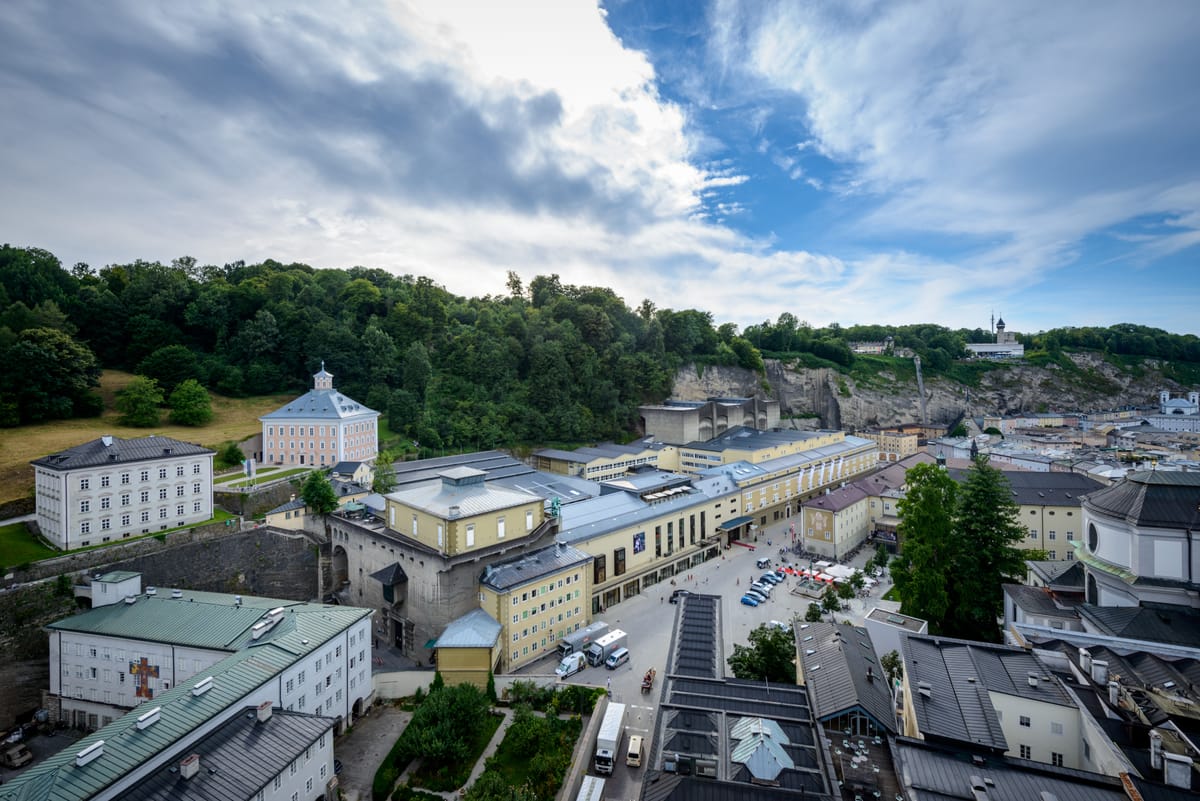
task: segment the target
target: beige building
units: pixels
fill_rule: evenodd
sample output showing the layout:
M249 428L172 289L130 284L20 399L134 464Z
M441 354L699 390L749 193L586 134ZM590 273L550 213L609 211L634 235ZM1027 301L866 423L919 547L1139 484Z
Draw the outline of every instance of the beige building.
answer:
M879 456L881 462L897 462L918 452L919 448L918 442L919 438L915 432L892 429L859 431L859 435L876 443L879 449Z
M803 502L801 509L801 524L802 542L805 549L827 556L836 561L845 557L848 552L866 542L871 533L868 494L856 484L834 489Z
M580 477L592 481L605 481L642 467L659 467L659 454L665 450L675 450L671 447L647 439L627 445L619 445L610 443L568 451L559 449L542 449L532 453L532 465L535 469L555 474Z
M486 690L489 674L494 674L501 643L501 627L494 618L482 609L475 609L450 623L436 641L436 660L439 672L448 686L455 686L462 683L469 683Z
M591 593L591 556L563 542L487 567L480 582L480 607L499 625L498 644L493 663L495 672L508 673L555 650L559 638L587 625Z

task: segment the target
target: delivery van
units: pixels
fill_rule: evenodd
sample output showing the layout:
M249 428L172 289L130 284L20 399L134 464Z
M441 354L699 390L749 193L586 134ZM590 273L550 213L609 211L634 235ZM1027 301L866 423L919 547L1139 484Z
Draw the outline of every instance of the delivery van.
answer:
M631 735L627 751L626 764L632 767L640 767L642 762L643 750L643 736L639 735Z
M587 664L585 656L582 652L575 652L563 658L555 671L556 675L561 678L566 678L584 669Z
M630 656L630 651L626 648L622 647L612 652L605 662L606 669L613 670L629 662Z

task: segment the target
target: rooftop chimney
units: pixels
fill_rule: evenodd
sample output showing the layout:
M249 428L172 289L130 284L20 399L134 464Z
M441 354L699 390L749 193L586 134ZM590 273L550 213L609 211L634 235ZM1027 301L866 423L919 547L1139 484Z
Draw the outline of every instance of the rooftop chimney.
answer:
M1114 707L1119 706L1119 682L1112 680L1107 683L1109 704Z
M185 779L189 779L196 775L199 771L200 765L200 755L193 753L181 761L179 765L180 776Z
M272 702L268 700L261 703L257 708L257 721L260 723L264 722L270 719L272 714Z
M1158 730L1152 729L1149 734L1150 744L1150 762L1152 767L1157 770L1163 768L1163 759L1162 736Z
M1092 664L1091 654L1086 648L1080 647L1078 650L1080 669L1086 674L1090 675Z
M104 447L110 447L113 443L113 439L111 435L105 435L100 438Z
M1092 660L1091 671L1092 680L1099 684L1105 684L1108 680L1108 662L1103 660Z

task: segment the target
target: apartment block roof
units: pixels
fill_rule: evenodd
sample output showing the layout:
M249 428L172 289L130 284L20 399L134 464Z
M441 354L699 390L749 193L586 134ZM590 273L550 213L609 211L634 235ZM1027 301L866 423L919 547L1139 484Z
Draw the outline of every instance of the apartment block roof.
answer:
M1150 642L1158 642L1193 647L1200 643L1200 613L1190 608L1174 605L1146 603L1137 607L1107 607L1085 604L1079 606L1080 616L1086 620L1089 629L1119 637Z
M865 628L818 621L798 630L800 659L804 680L813 703L813 711L818 720L828 720L857 709L867 714L880 727L892 732L896 730L892 699L885 673L877 663L869 634Z
M821 434L813 432L784 429L763 430L745 426L734 426L708 440L690 442L681 447L690 450L701 450L718 452L730 449L743 450L756 450L783 446L818 438Z
M1191 528L1200 523L1200 473L1176 471L1140 471L1129 474L1124 480L1089 495L1087 507L1105 515L1122 518L1143 527L1178 528Z
M513 559L493 564L485 568L480 580L481 585L500 592L505 592L530 583L539 581L573 567L582 566L592 561L592 556L566 543L558 543L552 546L536 550Z
M956 742L1002 752L1009 750L998 716L988 695L992 692L1066 706L1072 706L1071 698L1049 675L1047 669L1031 654L1019 648L922 635L909 635L903 641L904 666L919 729L924 737Z
M840 512L868 498L868 493L853 484L833 489L825 494L816 496L802 503L803 508L833 512Z
M584 464L597 459L616 459L626 456L637 456L652 450L659 450L663 449L663 444L645 440L625 445L613 443L602 443L595 446L587 446L578 448L572 451L550 448L535 450L532 455Z
M260 640L294 636L322 642L370 611L347 606L336 606L258 597L183 590L176 599L171 591L163 590L154 595L140 594L133 603L121 602L88 610L47 625L47 630L79 633L218 650L236 651L254 642L252 630L271 609L283 609L283 617Z
M214 799L250 798L260 789L264 789L268 780L282 772L323 734L332 730L335 719L275 709L266 721L258 722L256 707L248 706L210 734L185 750L200 757L200 770L188 780L181 776L175 760L171 760L136 786L122 795L122 801L210 801Z
M369 617L372 610L349 607L326 607L329 612L323 626L284 626L284 620L274 628L283 630L261 638L196 675L161 693L152 703L160 710L160 721L139 729L137 720L148 711L149 704L142 705L35 766L0 788L0 801L87 801L160 755L172 751L195 730L230 713L230 707L244 705L246 697L322 646L330 637L360 619ZM76 765L76 753L103 741L103 755L84 765ZM199 684L209 689L197 692Z
M1080 507L1081 496L1102 489L1104 485L1080 473L1022 471L1014 470L1004 470L1002 472L1010 487L1014 501L1021 505L1037 505L1071 507ZM970 469L949 468L948 472L957 482L966 482Z
M436 479L406 487L388 494L388 499L446 520L466 518L528 504L541 499L539 495L502 488L485 482L487 472L464 466L443 469Z
M261 416L258 420L269 423L283 423L314 420L339 421L353 418L376 417L381 413L366 406L334 389L313 389L276 410Z
M617 492L562 507L559 541L578 543L614 531L618 531L674 513L682 512L699 503L736 493L736 486L726 475L715 475L710 477L694 478L691 482L691 489L651 503L643 500L631 493ZM712 520L714 527L722 521Z
M63 471L148 461L156 461L166 458L186 456L214 456L215 451L198 445L163 436L150 435L145 437L128 439L112 436L105 436L32 461L35 467Z

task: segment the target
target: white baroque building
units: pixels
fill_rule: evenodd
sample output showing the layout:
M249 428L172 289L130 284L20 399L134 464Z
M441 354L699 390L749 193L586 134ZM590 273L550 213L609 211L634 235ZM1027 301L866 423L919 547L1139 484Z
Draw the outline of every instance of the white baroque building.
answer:
M55 546L64 550L94 545L208 520L213 517L213 458L216 452L201 446L166 437L152 435L134 439L105 436L34 461L37 524L41 532Z
M333 375L326 371L322 362L321 370L314 375L314 388L282 407L259 418L262 425L262 463L276 465L329 467L340 462L373 462L378 454L378 425L379 413L337 391L333 385Z

